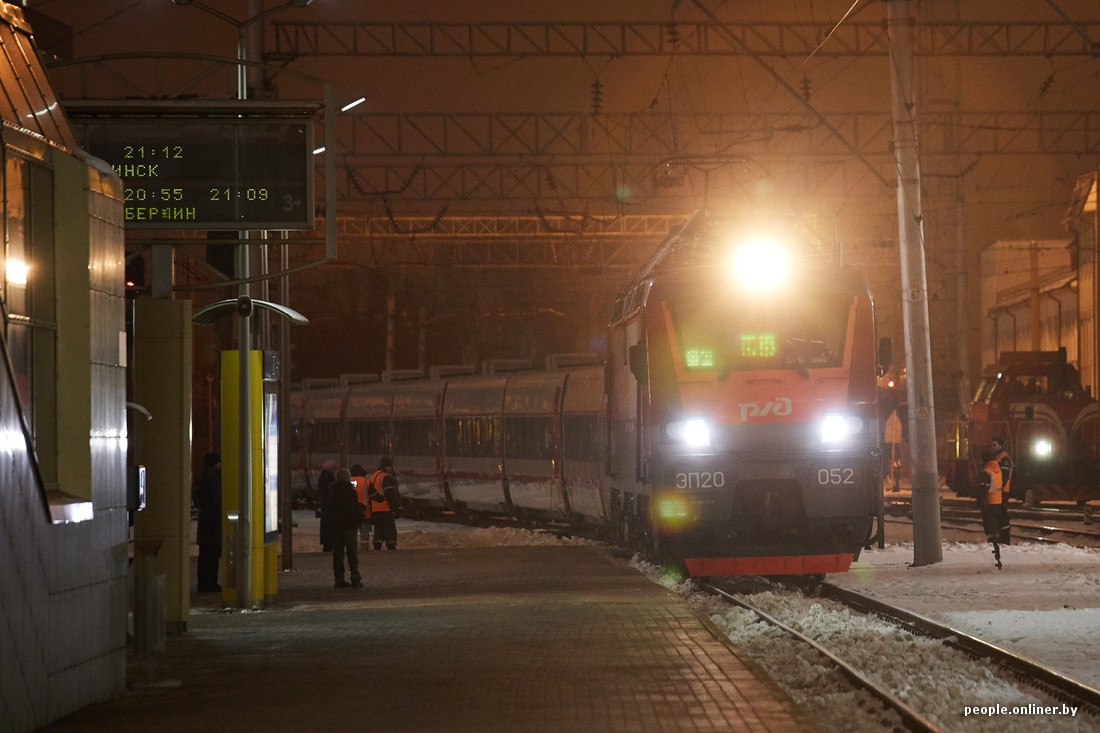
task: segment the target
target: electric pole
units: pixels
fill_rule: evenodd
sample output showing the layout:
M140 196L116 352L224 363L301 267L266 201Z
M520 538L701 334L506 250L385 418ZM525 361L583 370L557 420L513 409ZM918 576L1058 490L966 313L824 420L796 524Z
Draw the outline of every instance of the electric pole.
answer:
M897 191L903 318L907 372L907 390L911 467L914 549L913 566L931 565L942 561L936 444L930 349L927 280L925 264L918 150L916 131L916 107L913 77L913 25L908 0L886 0L890 58L894 151L897 173Z

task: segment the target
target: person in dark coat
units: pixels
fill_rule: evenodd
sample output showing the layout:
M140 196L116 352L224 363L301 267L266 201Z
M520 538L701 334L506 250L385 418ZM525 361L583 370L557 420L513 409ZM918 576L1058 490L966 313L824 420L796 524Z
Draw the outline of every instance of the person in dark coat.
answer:
M397 533L394 513L400 506L401 500L393 470L393 463L389 456L382 456L378 468L369 479L367 487L367 494L370 501L370 514L373 527L373 548L380 551L384 542L388 550L397 550Z
M192 492L192 500L198 511L196 539L199 549L197 568L197 589L199 593L212 592L219 592L223 589L218 583L219 564L222 548L222 540L221 461L218 452L209 452L204 458L204 468L194 481Z
M366 470L359 464L355 464L350 468L353 486L355 486L360 501L364 506L364 521L361 527L361 547L365 552L369 547L370 537L371 519L369 511L369 500L366 495L368 474Z
M335 588L343 588L349 585L344 576L344 556L346 552L350 575L350 587L357 588L362 587L358 558L358 529L363 520L365 507L359 500L358 495L351 482L351 474L347 468L340 468L335 475L335 480L330 487L331 497L330 509L332 514L333 530L333 564Z
M324 552L332 551L333 535L331 500L331 486L334 481L335 462L327 459L322 466L322 470L317 479L320 523L319 532L319 538Z

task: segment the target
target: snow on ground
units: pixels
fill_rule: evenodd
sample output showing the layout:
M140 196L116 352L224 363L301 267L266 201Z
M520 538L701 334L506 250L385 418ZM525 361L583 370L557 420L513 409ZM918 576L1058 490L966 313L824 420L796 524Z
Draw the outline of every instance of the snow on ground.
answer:
M1100 731L1100 719L1073 711L996 673L987 663L973 663L966 655L935 640L918 637L878 618L861 616L832 601L780 594L770 590L750 595L747 600L830 649L897 694L941 730L967 732ZM692 581L682 582L678 576L635 560L634 564L652 579L677 592L699 611L709 616L736 646L761 665L798 703L808 708L825 729L869 733L897 727L900 722L893 713L886 713L863 692L852 692L824 660L770 625L757 621L753 613L729 606L715 596L701 591ZM888 548L882 554L895 556L906 548Z
M1100 551L1095 548L1076 548L1065 545L1018 544L1002 548L1002 570L994 566L989 545L945 543L942 563L921 567L910 567L914 555L911 542L865 551L847 575L829 577L833 582L921 613L958 629L1027 656L1091 686L1100 687Z

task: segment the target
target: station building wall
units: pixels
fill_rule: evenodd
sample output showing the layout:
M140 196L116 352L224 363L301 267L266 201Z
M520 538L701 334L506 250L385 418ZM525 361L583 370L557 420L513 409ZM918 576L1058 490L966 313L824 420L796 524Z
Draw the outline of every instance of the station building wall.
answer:
M3 356L0 368L0 733L32 731L93 703L124 692L128 617L128 521L126 505L126 360L122 183L107 166L77 151L38 63L30 31L18 8L0 2L0 42L11 52L0 58L0 84L3 88L0 164L3 180L0 290L7 317L1 325Z

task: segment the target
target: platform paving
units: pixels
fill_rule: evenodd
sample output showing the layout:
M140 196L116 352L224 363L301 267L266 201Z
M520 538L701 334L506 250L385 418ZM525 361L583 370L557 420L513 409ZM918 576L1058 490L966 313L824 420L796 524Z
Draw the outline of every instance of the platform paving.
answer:
M280 575L278 597L268 609L245 612L223 609L218 595L195 595L187 633L170 637L165 651L155 655L152 676L145 655L129 654L129 691L122 697L86 708L46 729L50 731L411 731L492 733L498 731L803 731L817 728L761 670L723 639L679 597L653 582L599 545L405 550L363 553L364 589L334 589L330 554L295 554L295 570Z

